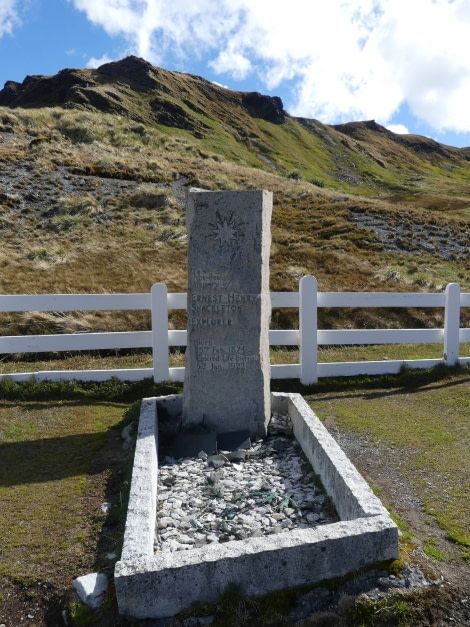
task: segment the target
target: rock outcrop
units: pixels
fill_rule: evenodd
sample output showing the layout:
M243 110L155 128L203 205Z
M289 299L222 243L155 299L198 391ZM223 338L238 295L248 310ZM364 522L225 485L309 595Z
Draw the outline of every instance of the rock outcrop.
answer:
M243 95L242 102L245 107L252 116L260 118L275 124L282 124L285 120L285 112L281 98L276 96L272 97L261 94L257 92L249 92Z

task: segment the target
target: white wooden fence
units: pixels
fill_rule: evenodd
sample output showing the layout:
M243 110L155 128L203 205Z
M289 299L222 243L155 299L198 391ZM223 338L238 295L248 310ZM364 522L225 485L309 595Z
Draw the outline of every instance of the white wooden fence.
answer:
M470 363L470 357L460 357L459 343L470 342L470 328L460 328L460 308L470 307L470 293L461 293L459 284L450 283L444 293L334 292L317 292L317 280L311 276L301 278L299 292L272 292L271 299L273 308L299 308L299 330L269 330L270 345L299 346L299 364L271 365L271 379L298 378L304 384L314 383L321 377L331 377L396 373L404 366L411 368L429 368L441 363L452 365ZM121 380L136 381L152 376L156 382L167 381L184 382L184 367L169 367L169 347L186 347L186 330L168 330L168 310L188 308L186 293L168 293L165 284L154 284L150 293L73 295L54 294L28 295L0 295L0 312L55 311L151 310L152 330L135 332L87 333L48 335L0 336L0 354L6 354L144 348L153 349L153 368L103 370L45 371L0 375L0 380L7 376L16 381L24 381L34 377L37 381L74 379L88 381L102 381L115 377ZM342 308L402 308L444 308L444 328L424 329L317 330L317 307ZM442 358L322 363L318 363L318 345L414 344L418 343L434 343L443 345Z

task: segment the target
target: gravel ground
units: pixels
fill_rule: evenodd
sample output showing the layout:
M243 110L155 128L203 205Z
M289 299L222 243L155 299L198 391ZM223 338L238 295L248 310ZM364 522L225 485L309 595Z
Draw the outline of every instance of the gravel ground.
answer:
M450 227L443 224L437 225L425 225L418 223L396 223L391 224L385 217L367 213L351 211L351 222L368 231L374 232L382 244L385 251L423 255L430 255L450 260L467 260L470 247L470 237L467 231L456 234Z

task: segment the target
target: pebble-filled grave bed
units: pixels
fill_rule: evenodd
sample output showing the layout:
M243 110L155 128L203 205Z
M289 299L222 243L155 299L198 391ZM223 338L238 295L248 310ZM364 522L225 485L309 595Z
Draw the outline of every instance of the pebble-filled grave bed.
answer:
M172 552L200 547L205 545L287 532L296 529L332 523L340 519L293 434L291 419L287 416L274 413L269 424L267 437L252 444L250 449L208 455L203 451L196 457L175 460L171 457L164 457L159 466L155 552Z

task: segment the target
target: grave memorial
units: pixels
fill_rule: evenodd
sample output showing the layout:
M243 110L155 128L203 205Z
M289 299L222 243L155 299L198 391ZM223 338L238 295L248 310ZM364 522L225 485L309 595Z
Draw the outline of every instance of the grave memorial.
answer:
M191 190L188 195L186 223L188 235L188 321L183 413L183 424L185 428L201 424L210 431L223 432L247 430L252 437L265 436L270 416L270 394L269 325L271 310L269 283L270 224L272 209L272 193L265 191L214 192Z
M270 316L269 273L270 225L273 195L266 191L232 192L212 192L193 190L188 194L187 209L188 247L188 309L187 342L184 394L143 399L141 408L122 554L116 565L114 581L120 614L140 619L169 617L197 602L214 602L228 586L238 585L243 595L256 597L278 590L303 586L346 575L366 566L398 558L398 530L383 506L302 397L298 394L269 393L270 378L268 329ZM178 551L155 550L159 464L158 427L169 421L178 433L173 458L197 457L200 450L233 450L234 439L238 438L237 448L246 448L242 440L266 435L271 413L287 417L292 426L292 433L335 508L340 521L317 526L309 524L282 532L225 541L220 540ZM188 442L188 437L194 453L188 453Z

